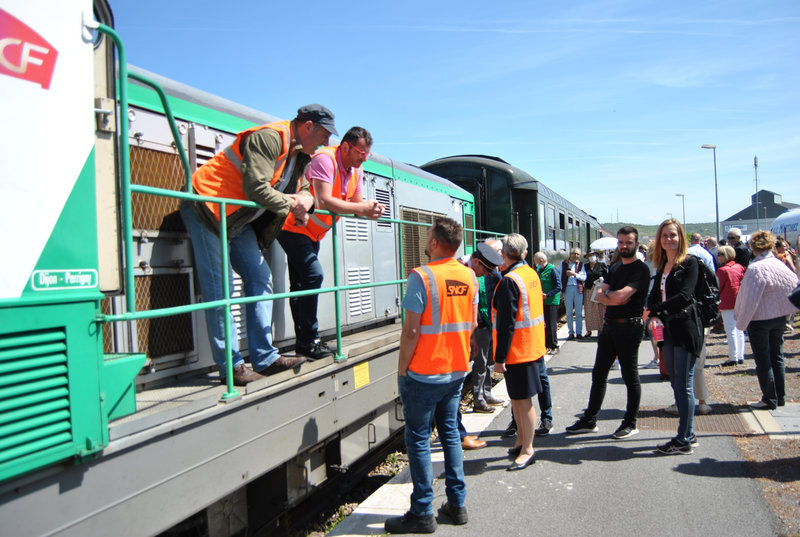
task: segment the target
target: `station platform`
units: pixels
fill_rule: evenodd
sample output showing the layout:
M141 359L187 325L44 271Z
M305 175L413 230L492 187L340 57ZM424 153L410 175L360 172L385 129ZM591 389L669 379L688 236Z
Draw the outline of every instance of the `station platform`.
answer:
M670 384L659 380L658 370L640 369L642 396L638 426L641 433L623 441L610 438L622 420L627 392L618 370L612 369L597 433L568 435L563 428L575 422L588 402L597 339L562 342L561 351L548 362L555 426L550 435L535 439L536 463L519 472L505 471L511 460L506 452L515 440L500 437L510 421L510 405L492 414L464 413L463 420L469 434L477 434L489 444L483 449L464 452L469 523L461 527L440 522L435 535L529 536L538 534L552 536L654 536L695 535L728 537L732 535L767 536L776 534L778 522L755 480L748 477L747 464L736 444L733 434L797 434L792 429L800 415L800 404L786 405L781 412L790 417L757 415L764 412L713 403L710 415L696 417L695 428L699 443L693 454L667 456L655 453L655 447L674 437L678 421L661 410L673 402ZM387 517L401 515L408 510L412 486L407 468L366 500L327 535L343 537L385 534L383 523ZM442 454L438 441L431 446L437 478L434 485L436 510L445 500ZM639 361L650 358L649 342L642 342ZM493 395L508 400L502 381L493 390ZM790 426L782 433L780 422Z

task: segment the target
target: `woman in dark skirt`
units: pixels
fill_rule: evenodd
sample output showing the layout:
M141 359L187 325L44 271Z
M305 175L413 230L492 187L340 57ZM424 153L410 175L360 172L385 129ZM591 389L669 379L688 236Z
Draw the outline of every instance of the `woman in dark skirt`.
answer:
M493 299L493 336L496 371L504 373L518 432L515 446L508 451L515 461L506 469L510 471L521 470L535 462L533 443L536 414L531 398L543 390L540 380L540 364L546 351L543 314L542 286L536 271L524 261L527 251L527 240L519 234L510 234L503 241L503 277L497 287Z

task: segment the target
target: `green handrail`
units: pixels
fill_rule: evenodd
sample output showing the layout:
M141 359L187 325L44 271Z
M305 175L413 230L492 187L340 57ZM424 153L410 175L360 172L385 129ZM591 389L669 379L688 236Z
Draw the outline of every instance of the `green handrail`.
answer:
M219 307L224 309L226 392L222 395L223 400L233 399L240 395L233 385L232 349L230 337L231 327L230 321L232 305L334 292L337 350L334 361L344 361L346 357L342 352L341 317L340 293L344 291L400 284L400 297L402 301L406 279L342 286L339 281L338 238L337 226L332 226L332 239L334 271L334 287L272 294L267 296L231 298L229 278L223 277L223 299L201 303L136 312L135 295L132 212L132 193L136 193L220 204L221 271L224 276L228 273L229 261L226 209L228 205L261 208L260 204L247 200L201 196L192 192L190 166L167 96L159 84L143 75L129 72L125 47L119 35L110 27L98 22L89 22L86 26L106 34L113 40L118 53L119 79L120 137L119 143L123 220L126 302L126 312L121 314L98 314L97 322L126 322L182 314ZM130 153L128 111L128 79L134 79L154 89L159 96L181 160L189 192L176 191L141 185L130 184ZM419 226L430 226L426 223L383 218L378 221ZM402 251L403 239L402 226L398 226L398 251ZM319 214L357 218L352 215L340 215L318 209ZM492 233L465 227L464 233L473 232L492 235Z

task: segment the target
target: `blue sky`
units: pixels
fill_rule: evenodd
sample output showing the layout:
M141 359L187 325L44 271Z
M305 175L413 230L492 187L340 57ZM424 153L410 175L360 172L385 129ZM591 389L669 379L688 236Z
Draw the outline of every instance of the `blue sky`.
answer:
M716 144L720 219L724 219L747 206L755 189L753 157L758 155L758 187L778 192L788 201L800 204L800 2L789 0L758 2L738 0L685 2L611 1L534 2L530 1L281 2L241 0L236 2L112 0L117 29L127 44L130 63L222 97L282 117L291 117L299 106L316 101L334 110L340 134L354 124L368 128L376 139L372 150L397 160L418 165L443 156L478 153L498 156L521 168L602 221L618 220L655 225L671 214L681 219L681 193L685 195L687 222L714 221L714 172L712 151L699 148L704 144Z

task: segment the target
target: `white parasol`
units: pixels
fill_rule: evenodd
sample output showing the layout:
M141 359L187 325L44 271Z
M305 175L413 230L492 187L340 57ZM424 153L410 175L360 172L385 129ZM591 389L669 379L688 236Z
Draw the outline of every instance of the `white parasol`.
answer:
M608 236L604 236L592 242L590 246L592 250L616 250L618 242L617 238Z

